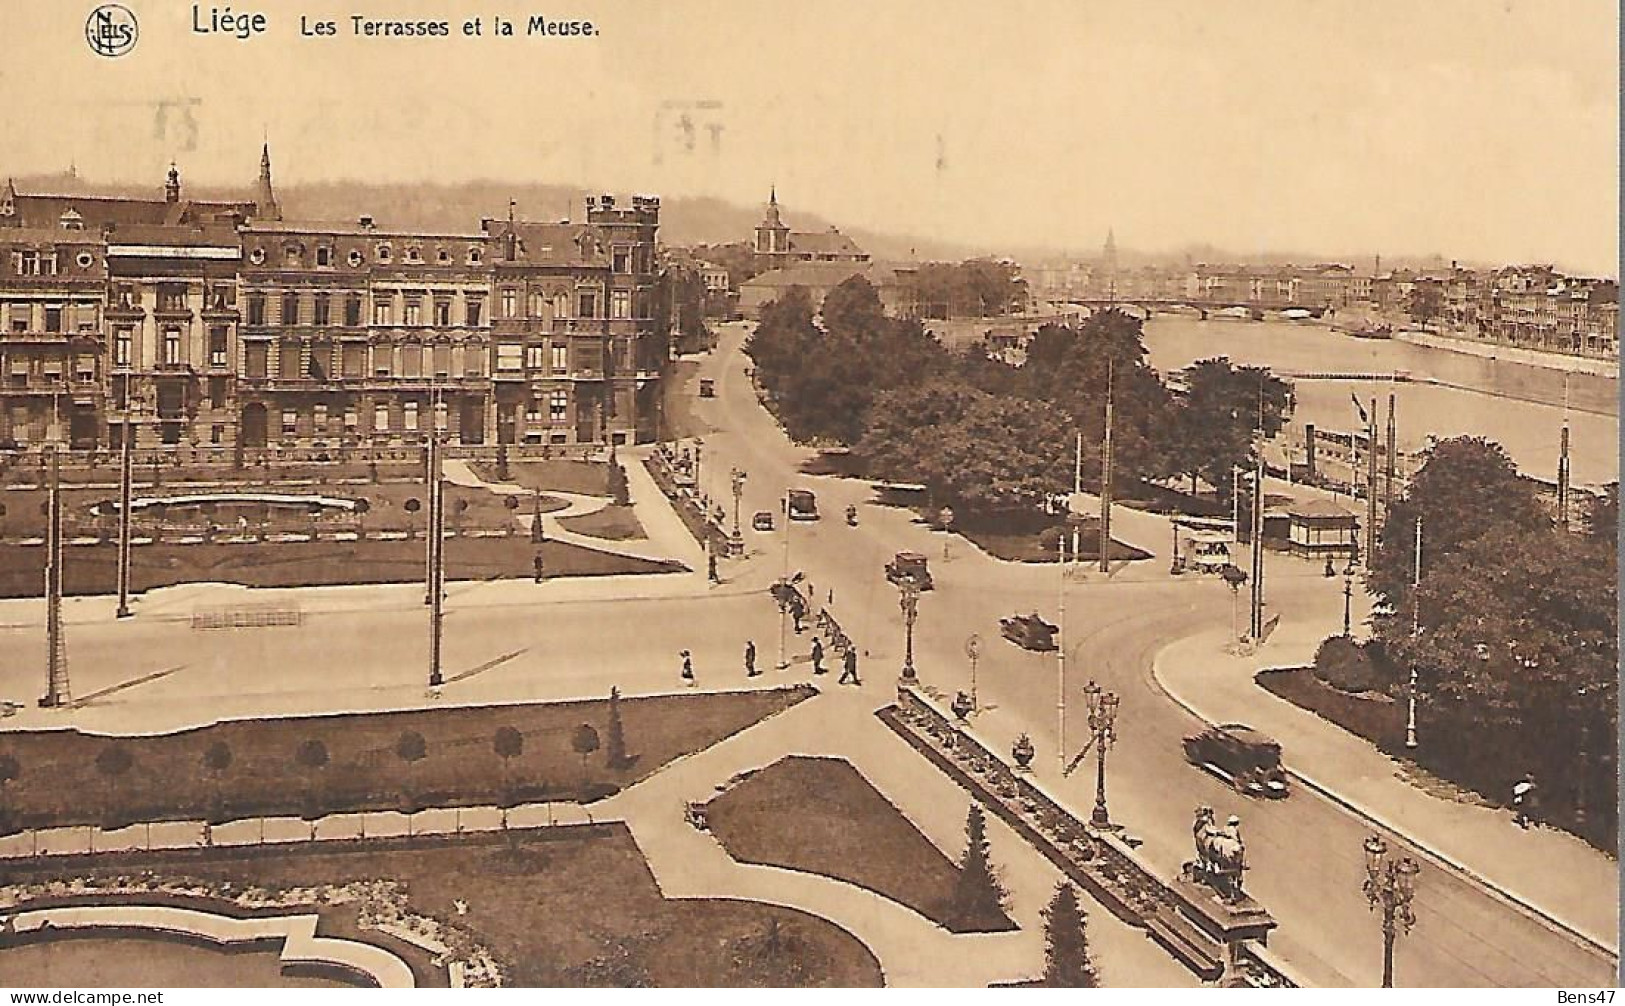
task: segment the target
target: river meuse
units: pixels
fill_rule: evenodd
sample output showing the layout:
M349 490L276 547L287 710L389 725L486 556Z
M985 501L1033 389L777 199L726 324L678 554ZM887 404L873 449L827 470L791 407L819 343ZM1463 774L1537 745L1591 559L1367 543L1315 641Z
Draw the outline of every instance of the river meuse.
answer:
M1421 450L1428 436L1480 435L1501 444L1526 473L1550 482L1556 478L1566 382L1569 405L1572 480L1578 486L1597 486L1618 479L1618 381L1419 346L1396 340L1360 340L1317 324L1287 322L1201 321L1191 317L1163 315L1148 321L1144 328L1152 366L1165 373L1211 357L1228 356L1234 363L1267 366L1279 371L1386 374L1398 371L1452 385L1358 381L1297 380L1295 422L1345 432L1361 424L1351 397L1357 395L1368 409L1371 397L1378 397L1383 411L1378 423L1385 425L1388 395L1397 394L1398 442L1405 451Z

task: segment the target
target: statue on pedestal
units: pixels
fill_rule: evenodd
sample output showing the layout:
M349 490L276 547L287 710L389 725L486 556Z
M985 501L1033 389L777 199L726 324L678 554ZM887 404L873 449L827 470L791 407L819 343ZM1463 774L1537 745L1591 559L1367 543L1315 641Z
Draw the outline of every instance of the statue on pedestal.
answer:
M1193 826L1193 837L1197 858L1184 864L1183 872L1186 879L1210 887L1227 903L1234 904L1244 897L1242 878L1246 868L1244 843L1240 837L1240 818L1232 815L1224 826L1218 825L1214 809L1205 806L1198 808Z

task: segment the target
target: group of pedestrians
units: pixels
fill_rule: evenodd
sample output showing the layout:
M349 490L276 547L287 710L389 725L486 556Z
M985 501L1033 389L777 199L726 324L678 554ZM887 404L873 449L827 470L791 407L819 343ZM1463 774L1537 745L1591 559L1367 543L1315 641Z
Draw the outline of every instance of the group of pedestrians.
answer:
M815 633L811 646L812 673L817 677L830 672L824 665L826 651L823 637L828 636L830 642L840 653L842 672L836 683L843 685L861 685L856 648L827 609L820 609L815 620ZM787 584L786 612L793 617L797 634L804 631L808 602L795 587ZM757 662L757 649L753 639L748 639L744 645L743 662L746 678L760 677L763 673ZM682 661L680 675L686 686L693 687L697 684L691 651L684 649L679 653Z

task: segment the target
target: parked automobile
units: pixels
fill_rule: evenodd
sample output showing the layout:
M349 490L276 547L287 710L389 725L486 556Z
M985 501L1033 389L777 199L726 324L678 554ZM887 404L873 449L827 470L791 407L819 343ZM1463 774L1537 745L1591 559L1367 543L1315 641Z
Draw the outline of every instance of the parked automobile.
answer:
M1028 615L1018 615L1000 619L1001 631L1004 638L1025 649L1042 652L1051 652L1057 649L1055 638L1058 627L1045 621L1036 613Z
M891 562L885 564L886 579L895 585L900 583L905 576L910 577L918 584L921 590L932 590L934 585L929 569L927 557L920 553L909 551L897 552Z
M1274 798L1286 797L1289 791L1286 773L1281 764L1281 747L1278 742L1244 724L1229 723L1211 727L1184 738L1183 744L1186 757L1191 763L1212 773L1246 795Z
M699 397L704 398L715 398L715 384L713 379L699 379Z
M787 506L789 520L819 520L819 515L815 493L808 490L791 489L787 495Z
M766 532L774 530L774 515L769 511L759 511L754 514L751 524L753 530Z

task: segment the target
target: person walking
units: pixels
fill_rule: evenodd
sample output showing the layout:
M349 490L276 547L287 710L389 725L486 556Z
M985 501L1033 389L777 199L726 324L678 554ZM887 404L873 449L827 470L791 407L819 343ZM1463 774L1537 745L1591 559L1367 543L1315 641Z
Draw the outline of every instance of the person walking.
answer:
M707 557L707 570L708 580L710 584L715 585L720 583L720 579L718 571L716 554L714 550L709 550Z
M858 662L855 647L850 647L845 652L843 659L843 672L838 680L838 684L845 684L862 685L858 673Z
M815 637L812 643L811 655L811 659L814 675L822 675L828 672L822 665L824 655L824 651L821 639Z
M1512 787L1514 816L1514 823L1525 829L1529 828L1534 822L1533 814L1536 795L1536 784L1532 774L1526 773L1519 782Z
M792 618L794 631L798 634L802 633L805 628L803 623L806 613L806 604L799 592L792 589L789 601L790 614Z
M535 554L533 562L533 567L534 583L539 584L543 582L545 571L545 561L542 552L538 550Z
M762 673L756 666L756 649L753 640L747 640L744 651L744 664L747 677L753 677L758 676Z
M682 663L681 676L687 686L693 687L697 684L693 666L690 650L681 650Z

